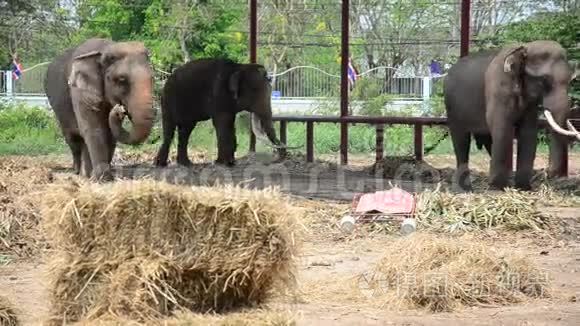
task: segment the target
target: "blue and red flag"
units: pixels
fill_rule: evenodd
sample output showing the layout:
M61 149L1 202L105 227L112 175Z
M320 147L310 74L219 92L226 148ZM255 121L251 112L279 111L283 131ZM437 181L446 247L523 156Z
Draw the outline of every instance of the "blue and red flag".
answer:
M349 59L347 74L348 72L348 79L351 85L351 88L353 88L357 79L357 75L358 73L353 64L351 59Z
M17 80L21 77L22 73L22 65L14 60L12 64L12 71L13 79Z

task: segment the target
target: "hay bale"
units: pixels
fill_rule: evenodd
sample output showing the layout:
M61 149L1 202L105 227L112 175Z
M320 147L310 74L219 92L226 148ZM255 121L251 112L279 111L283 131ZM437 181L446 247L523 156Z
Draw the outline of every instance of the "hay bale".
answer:
M173 316L165 319L155 321L150 324L169 326L190 326L194 325L205 326L251 326L255 325L272 326L290 326L296 324L294 315L289 312L279 311L257 310L244 311L227 314L203 314L180 311ZM82 321L77 324L79 326L144 326L145 324L137 322L133 320L111 316L104 316L96 320L86 321Z
M499 253L493 250L486 244L469 239L438 238L432 235L419 233L396 241L387 250L384 256L375 267L370 276L366 276L369 287L375 294L374 300L380 300L381 306L391 309L426 309L432 312L454 311L463 306L478 306L503 305L523 302L531 298L544 298L550 296L549 280L547 275L525 258L509 252Z
M5 326L16 326L20 325L16 310L9 301L5 298L0 296L0 325Z
M50 170L35 158L17 157L2 157L0 161L0 255L19 257L29 257L37 253L43 246L42 239L38 231L39 219L38 208L36 204L37 198L31 195L45 185L53 181L53 176Z
M202 312L210 310L220 312L261 303L276 289L283 289L292 284L294 269L293 257L296 249L297 221L287 199L275 190L252 191L229 186L216 188L204 187L185 188L152 181L123 181L112 185L80 184L61 185L49 188L43 202L44 225L50 242L60 255L53 263L52 308L56 322L63 319L74 321L83 318L93 319L108 313L140 321L166 316L176 309L186 309Z
M505 192L485 193L473 193L455 194L442 191L438 189L423 192L418 197L417 221L422 228L440 231L456 231L479 230L493 228L503 228L509 230L529 230L541 232L553 230L554 224L552 217L544 213L538 208L539 198L531 193L520 192L509 188Z

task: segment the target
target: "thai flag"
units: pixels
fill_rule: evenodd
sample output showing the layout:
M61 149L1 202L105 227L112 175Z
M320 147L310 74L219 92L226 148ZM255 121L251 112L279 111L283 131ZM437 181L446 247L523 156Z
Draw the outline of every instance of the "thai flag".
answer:
M15 61L13 61L12 70L13 79L18 80L22 74L22 68L21 64Z
M349 59L347 74L348 72L348 79L351 85L351 88L353 88L355 83L357 79L357 72L352 63L351 59Z

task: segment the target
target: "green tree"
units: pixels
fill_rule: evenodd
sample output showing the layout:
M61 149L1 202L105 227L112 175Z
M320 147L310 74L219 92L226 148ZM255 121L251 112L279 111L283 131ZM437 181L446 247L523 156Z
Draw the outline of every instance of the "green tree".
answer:
M207 57L224 57L239 60L245 56L247 46L245 36L240 37L239 33L235 33L231 28L245 15L241 2L237 2L222 0L81 0L77 6L77 18L79 25L75 38L76 44L90 37L101 37L110 38L117 41L126 40L143 40L151 50L153 63L161 69L170 70L172 65L185 62L194 58Z
M59 0L32 0L22 1L14 0L12 1L0 1L0 44L0 60L7 60L11 54L17 54L25 66L50 59L64 47L68 44L70 33L69 21L67 21L68 12L59 6ZM6 62L0 62L3 66Z
M182 0L178 1L162 0L154 0L150 7L145 12L145 23L142 36L153 53L153 59L156 64L167 69L173 64L181 63L194 59L205 57L220 57L243 61L247 56L247 37L234 29L245 14L239 2L215 1L204 1Z
M110 38L114 40L127 40L136 38L141 34L145 20L145 11L151 4L154 0L81 0L77 5L77 19L79 23L79 29L76 38L79 42L90 37L101 37Z

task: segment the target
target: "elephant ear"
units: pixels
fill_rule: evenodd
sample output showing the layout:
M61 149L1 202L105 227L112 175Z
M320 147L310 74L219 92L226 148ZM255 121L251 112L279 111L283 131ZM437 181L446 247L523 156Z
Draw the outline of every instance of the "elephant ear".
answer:
M101 55L101 51L92 51L87 53L79 55L73 58L70 75L69 74L68 83L70 88L82 91L82 100L94 105L101 101L103 96L103 81L100 66L99 59Z
M239 97L240 90L241 72L242 71L238 70L231 74L229 78L229 89L232 93L233 98L237 101Z
M520 46L508 52L504 61L504 72L508 73L512 72L518 68L523 66L524 62L527 52L525 46Z

